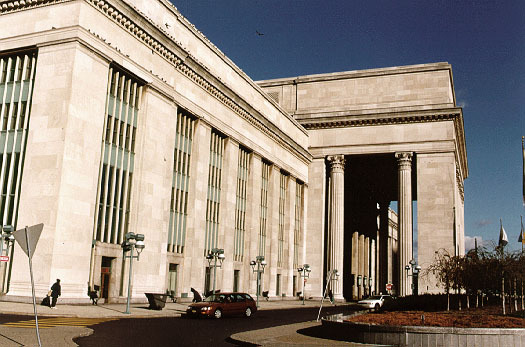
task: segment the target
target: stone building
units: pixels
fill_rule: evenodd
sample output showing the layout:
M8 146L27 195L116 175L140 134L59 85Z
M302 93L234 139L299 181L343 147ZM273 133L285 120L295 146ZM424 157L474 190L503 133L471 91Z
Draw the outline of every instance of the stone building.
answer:
M41 223L45 225L33 257L36 293L41 297L57 277L62 280L63 301L87 301L87 289L97 285L106 301L124 300L127 292L129 259L124 258L121 245L127 233L144 234L145 249L133 264L132 297L143 301L144 293L171 290L184 299L193 287L202 292L210 289L213 281L218 289L256 292L256 276L249 263L263 255L267 264L259 286L272 297L294 297L300 290L313 297L321 297L330 271L339 270L339 279L330 283L337 298L354 299L372 291L384 291L386 283L392 283L400 295L410 294L404 266L412 259L413 206L417 206L418 263L428 266L438 248L463 253L463 182L468 174L461 107L456 106L450 64L440 63L309 76L254 82L165 0L0 0L0 150L1 224L21 228ZM27 258L19 246L15 244L2 268L4 300L21 300L31 295ZM224 250L225 259L215 278L205 255L217 248ZM312 268L305 289L298 269L306 263ZM398 203L398 215L389 208L392 200ZM424 291L435 291L431 281Z

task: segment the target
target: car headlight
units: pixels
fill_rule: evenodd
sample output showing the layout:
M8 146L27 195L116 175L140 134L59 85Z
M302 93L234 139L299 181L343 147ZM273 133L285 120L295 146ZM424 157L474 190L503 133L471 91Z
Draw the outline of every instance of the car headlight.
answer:
M189 306L188 305L187 310L192 310L192 308L193 307Z

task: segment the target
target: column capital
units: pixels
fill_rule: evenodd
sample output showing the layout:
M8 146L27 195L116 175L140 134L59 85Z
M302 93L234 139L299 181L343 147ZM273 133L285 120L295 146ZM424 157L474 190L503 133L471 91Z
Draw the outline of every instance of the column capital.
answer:
M332 172L344 172L345 159L344 155L335 155L331 156L328 156L327 159L330 163Z
M404 169L408 170L410 169L412 164L413 152L397 152L396 151L395 156L398 162L398 166L400 170Z

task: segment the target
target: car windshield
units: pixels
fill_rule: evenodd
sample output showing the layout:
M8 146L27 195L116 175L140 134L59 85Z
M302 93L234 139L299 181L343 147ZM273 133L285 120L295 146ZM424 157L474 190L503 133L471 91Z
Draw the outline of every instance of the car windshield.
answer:
M380 300L381 298L381 296L377 295L375 295L368 298L370 300Z
M223 295L210 295L203 300L206 302L223 302L225 300L225 296Z

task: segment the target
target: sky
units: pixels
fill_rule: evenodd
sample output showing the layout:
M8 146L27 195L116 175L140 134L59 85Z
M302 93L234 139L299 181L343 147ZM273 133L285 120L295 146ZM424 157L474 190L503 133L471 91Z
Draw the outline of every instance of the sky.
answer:
M388 0L349 1L342 0L171 0L181 13L188 19L253 80L259 80L334 72L438 62L451 63L457 104L463 108L469 175L465 182L465 224L466 248L470 248L474 237L480 242L498 241L501 219L509 240L508 250L521 250L521 244L517 242L520 231L520 216L525 216L522 191L523 167L521 140L525 133L525 1L445 0L422 1Z

